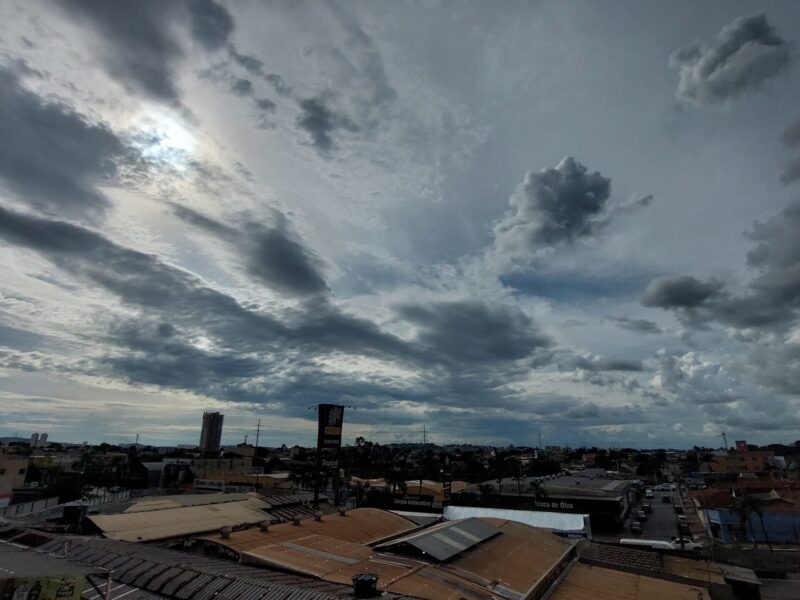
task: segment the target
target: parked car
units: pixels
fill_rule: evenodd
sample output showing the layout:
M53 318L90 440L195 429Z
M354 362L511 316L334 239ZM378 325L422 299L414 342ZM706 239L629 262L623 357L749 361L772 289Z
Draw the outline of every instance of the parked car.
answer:
M684 515L680 514L677 516L677 520L680 522L684 523L688 523L688 518Z
M653 490L649 488L645 489L645 497L649 499L653 498L654 497Z
M646 513L652 513L653 511L653 507L652 505L648 503L644 503L643 505L642 503L642 510Z
M683 550L690 551L700 550L703 549L704 545L702 542L697 541L693 538L687 536L683 536ZM681 538L673 537L672 539L672 543L675 549L681 549Z
M642 524L637 521L633 521L630 527L631 533L641 535L643 531Z
M636 512L635 517L637 521L646 521L647 519L647 515L645 511L644 510L640 510Z
M675 505L674 508L675 512L678 514L683 514L684 512L684 511L683 507L679 505Z
M663 496L662 499L662 503L670 503L672 502L672 498L669 496Z

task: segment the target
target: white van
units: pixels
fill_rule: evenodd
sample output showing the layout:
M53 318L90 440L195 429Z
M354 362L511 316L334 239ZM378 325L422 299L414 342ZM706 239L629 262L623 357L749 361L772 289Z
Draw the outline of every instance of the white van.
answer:
M671 542L662 540L651 540L643 539L628 538L624 539L620 539L619 543L622 545L645 547L662 550L674 550L674 546Z
M682 550L680 540L674 537L672 541L640 539L632 538L624 538L619 541L620 545L645 547L658 550ZM691 551L700 550L705 546L700 542L695 542L685 537L683 551Z

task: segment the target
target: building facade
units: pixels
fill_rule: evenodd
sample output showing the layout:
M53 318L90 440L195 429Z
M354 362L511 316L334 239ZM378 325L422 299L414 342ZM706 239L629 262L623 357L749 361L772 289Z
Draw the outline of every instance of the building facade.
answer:
M214 412L206 411L203 415L203 421L199 446L202 452L218 452L220 448L222 430L223 426L224 415L218 412Z

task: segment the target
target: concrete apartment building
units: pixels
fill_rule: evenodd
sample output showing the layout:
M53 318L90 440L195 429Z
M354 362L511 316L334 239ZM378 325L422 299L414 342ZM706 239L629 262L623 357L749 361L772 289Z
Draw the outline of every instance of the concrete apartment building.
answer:
M224 415L218 412L205 411L203 415L202 428L199 446L201 451L205 453L210 452L218 452L220 449L221 437L224 419Z
M0 506L8 505L14 489L23 486L25 481L29 462L29 457L25 455L8 452L0 449Z

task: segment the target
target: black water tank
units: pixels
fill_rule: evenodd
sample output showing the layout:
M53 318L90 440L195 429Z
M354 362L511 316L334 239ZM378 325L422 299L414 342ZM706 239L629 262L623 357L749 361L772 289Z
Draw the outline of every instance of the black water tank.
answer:
M378 576L374 574L364 573L352 576L354 598L371 598L379 595L377 584L378 584Z

